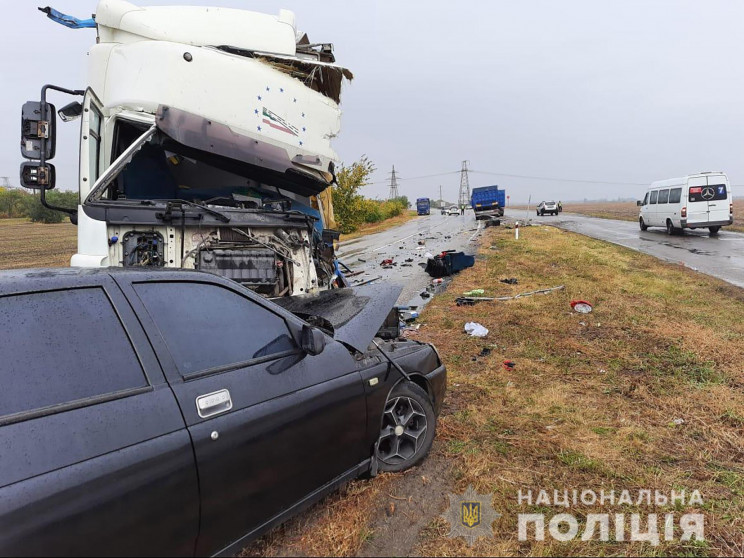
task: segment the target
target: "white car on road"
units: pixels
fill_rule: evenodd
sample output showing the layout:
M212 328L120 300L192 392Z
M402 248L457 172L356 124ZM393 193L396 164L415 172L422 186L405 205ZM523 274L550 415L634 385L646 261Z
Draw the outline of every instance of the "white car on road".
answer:
M455 206L452 206L448 209L447 214L450 215L458 215L460 214L460 210Z

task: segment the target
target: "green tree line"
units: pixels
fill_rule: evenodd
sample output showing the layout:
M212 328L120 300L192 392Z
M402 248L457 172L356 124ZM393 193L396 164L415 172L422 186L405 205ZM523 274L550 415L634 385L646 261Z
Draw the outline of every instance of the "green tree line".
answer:
M359 160L348 166L343 165L337 173L337 184L332 186L333 207L335 216L340 232L345 233L355 232L361 224L378 222L401 214L409 208L410 204L406 196L384 201L365 198L360 191L368 182L369 178L375 169L374 165L365 155Z
M29 218L32 222L51 223L58 223L67 218L67 214L46 208L41 204L38 192L28 192L21 190L0 188L0 218ZM46 201L52 205L69 208L77 208L78 200L77 192L51 190L46 192Z

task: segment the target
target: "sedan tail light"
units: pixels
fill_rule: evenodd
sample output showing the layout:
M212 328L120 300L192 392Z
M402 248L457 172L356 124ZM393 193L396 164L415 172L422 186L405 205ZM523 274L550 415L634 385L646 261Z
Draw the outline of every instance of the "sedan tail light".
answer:
M684 206L681 210L681 217L686 218L687 216L687 208L685 207Z

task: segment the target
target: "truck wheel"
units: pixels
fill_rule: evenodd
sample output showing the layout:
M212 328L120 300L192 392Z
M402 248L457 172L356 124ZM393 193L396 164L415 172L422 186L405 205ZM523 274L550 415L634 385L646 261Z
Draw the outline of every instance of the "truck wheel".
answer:
M422 388L411 382L403 382L393 389L386 402L382 420L380 435L375 448L375 456L378 462L379 471L399 472L418 464L427 456L431 448L435 434L436 418L430 398Z
M645 231L649 228L648 227L645 223L642 217L639 218L639 223L641 231Z
M717 235L720 229L720 226L711 226L713 227L709 227L709 232L711 236L713 236Z

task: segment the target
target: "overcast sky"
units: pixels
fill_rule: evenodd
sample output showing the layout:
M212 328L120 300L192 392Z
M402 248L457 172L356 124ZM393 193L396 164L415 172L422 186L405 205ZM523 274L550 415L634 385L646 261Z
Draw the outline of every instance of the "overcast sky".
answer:
M355 78L342 94L342 132L335 142L336 151L347 165L366 153L378 169L364 193L370 197L387 197L389 172L393 164L403 179L399 184L400 194L437 198L440 184L446 199L456 200L460 179L458 172L464 159L470 164L470 187L497 184L506 188L513 203L525 200L641 197L646 182L708 170L726 171L739 196L744 191L744 142L744 2L737 1L497 1L321 1L154 0L151 4L193 4L237 7L275 14L281 7L295 11L297 26L315 42L334 42L337 62L353 70ZM86 51L95 40L95 30L70 30L50 21L30 2L5 2L0 35L0 172L18 185L20 110L23 101L37 98L44 82L84 89L86 82ZM60 187L76 188L78 125L61 123L55 163ZM51 6L82 19L95 11L95 0L58 0ZM450 173L417 180L415 176ZM59 107L68 101L53 97Z

